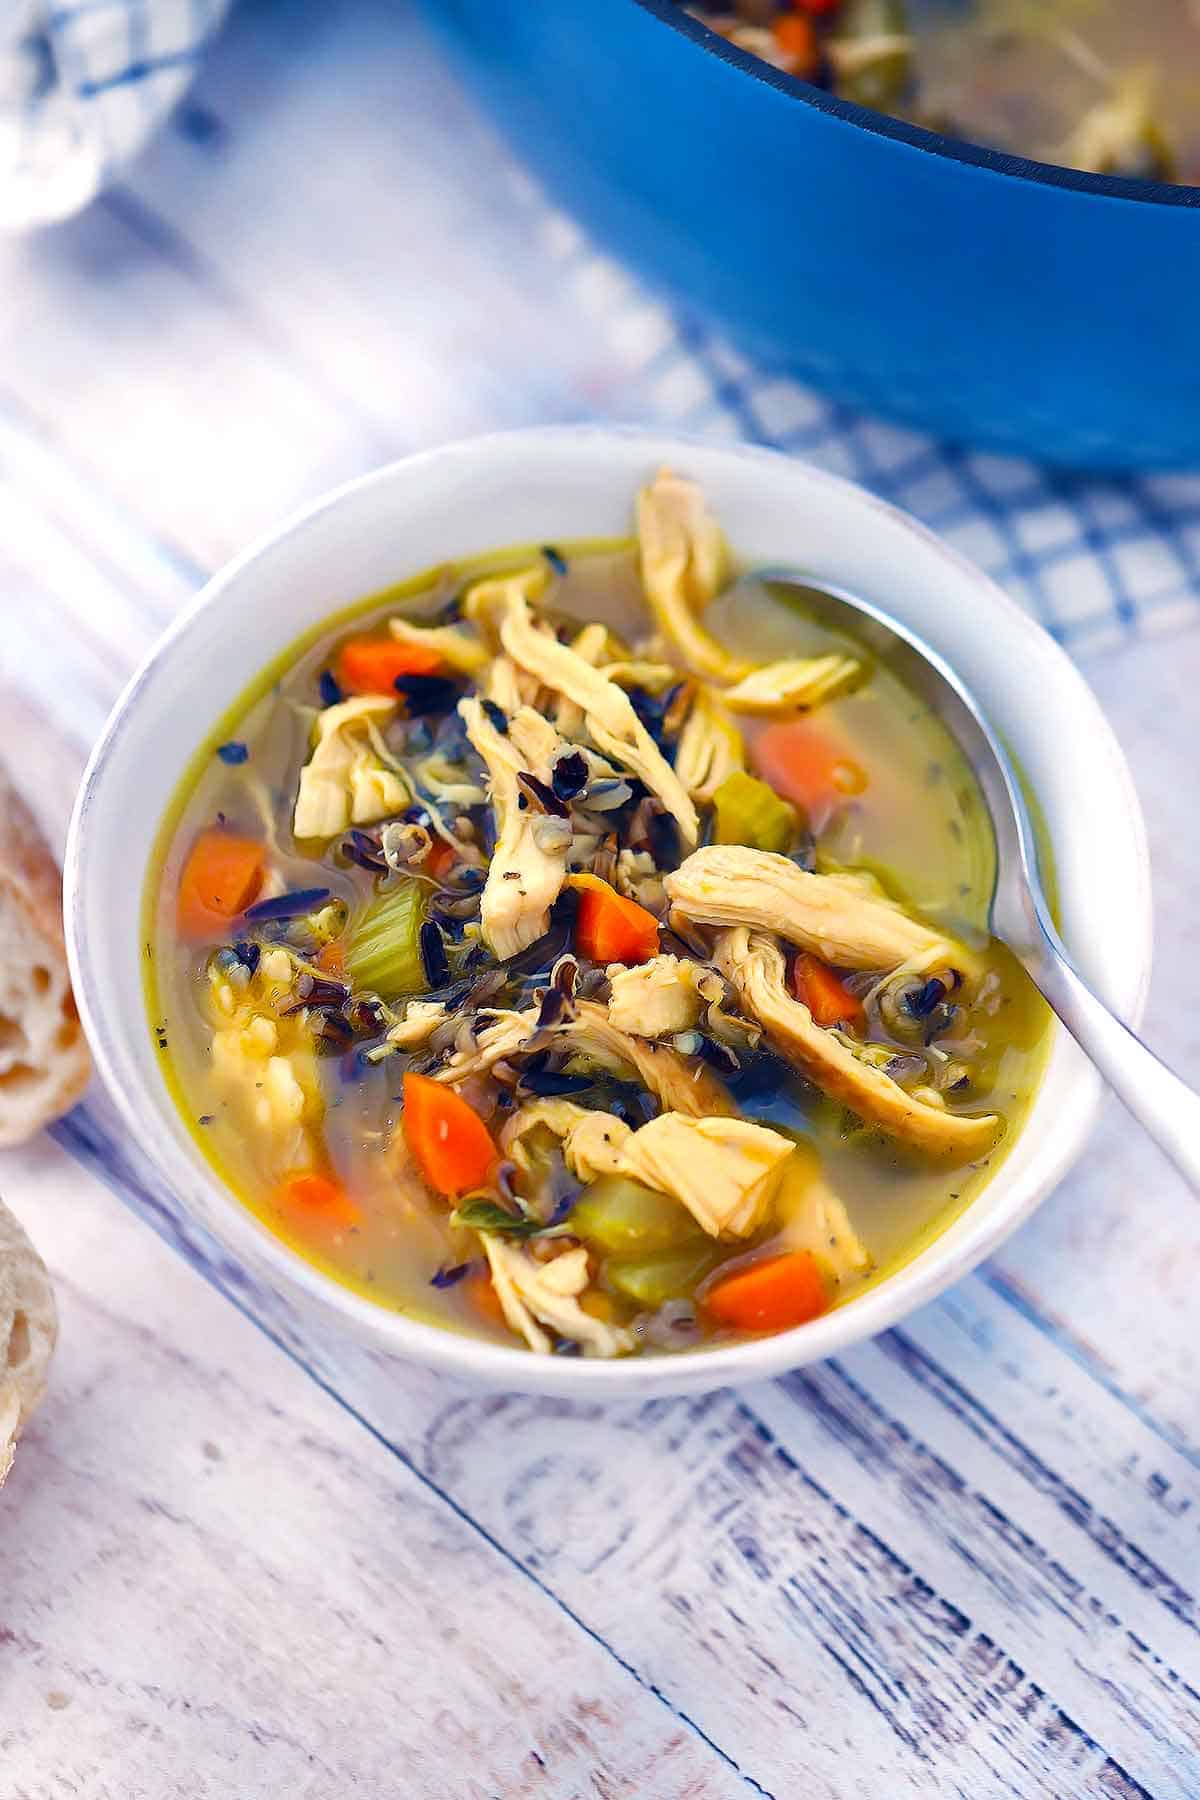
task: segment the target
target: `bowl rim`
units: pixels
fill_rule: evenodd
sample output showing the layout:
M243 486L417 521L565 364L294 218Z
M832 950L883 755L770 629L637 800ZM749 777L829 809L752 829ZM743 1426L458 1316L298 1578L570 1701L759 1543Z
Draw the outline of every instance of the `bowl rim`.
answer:
M942 134L840 98L829 91L776 68L721 37L674 0L632 0L635 5L709 54L755 81L766 84L788 98L890 140L900 142L923 153L988 170L1003 177L1126 202L1169 207L1200 208L1200 185L1099 174L1041 161Z
M675 1356L596 1359L535 1356L523 1347L493 1343L387 1309L323 1273L284 1243L238 1199L206 1159L189 1160L183 1151L175 1101L140 1076L103 1004L102 982L94 979L86 901L92 847L88 823L110 759L133 722L143 692L184 649L201 616L279 543L366 490L419 476L428 467L481 458L509 461L540 446L564 453L570 443L634 443L651 458L683 464L693 455L801 469L806 483L851 497L918 538L976 588L1065 673L1089 704L1097 743L1107 748L1112 794L1138 847L1140 930L1120 973L1125 985L1115 1000L1122 1017L1137 1025L1148 992L1153 936L1147 833L1129 768L1100 705L1064 649L984 572L918 520L852 481L767 447L707 440L633 426L579 424L526 428L481 435L401 458L340 484L265 532L212 576L153 645L119 697L86 765L70 821L63 873L66 940L73 986L94 1061L125 1122L186 1210L193 1210L187 1194L200 1178L221 1219L201 1221L220 1242L286 1296L298 1288L361 1343L485 1387L600 1400L635 1389L641 1396L705 1391L778 1375L877 1335L970 1273L1033 1214L1070 1168L1089 1135L1100 1104L1102 1081L1092 1066L1080 1063L1073 1081L1073 1108L1060 1116L1035 1165L1025 1172L1020 1203L978 1217L947 1255L944 1233L893 1275L839 1309L792 1331Z

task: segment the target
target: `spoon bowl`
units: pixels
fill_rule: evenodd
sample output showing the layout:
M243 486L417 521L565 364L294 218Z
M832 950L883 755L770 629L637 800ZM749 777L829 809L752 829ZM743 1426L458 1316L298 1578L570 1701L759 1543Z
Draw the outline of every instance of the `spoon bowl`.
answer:
M970 766L988 808L995 844L995 876L987 915L992 933L1013 952L1055 1013L1121 1100L1195 1190L1200 1193L1200 1097L1168 1068L1115 1016L1084 981L1061 940L1047 893L1032 816L1015 762L971 690L945 658L916 632L876 605L845 590L786 567L765 566L742 578L747 585L785 589L829 628L850 638L891 669L949 730Z

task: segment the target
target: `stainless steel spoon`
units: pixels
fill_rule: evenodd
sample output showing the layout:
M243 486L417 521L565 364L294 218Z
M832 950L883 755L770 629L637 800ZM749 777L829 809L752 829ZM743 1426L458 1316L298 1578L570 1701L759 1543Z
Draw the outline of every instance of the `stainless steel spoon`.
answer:
M805 610L833 630L855 641L892 669L947 727L971 766L989 811L996 844L996 873L988 914L991 932L1012 950L1049 1004L1134 1117L1155 1140L1195 1190L1200 1191L1200 1097L1152 1053L1090 989L1073 964L1053 921L1042 877L1033 822L1014 765L997 734L964 682L929 644L873 604L791 569L770 567L748 573L738 585L790 589Z

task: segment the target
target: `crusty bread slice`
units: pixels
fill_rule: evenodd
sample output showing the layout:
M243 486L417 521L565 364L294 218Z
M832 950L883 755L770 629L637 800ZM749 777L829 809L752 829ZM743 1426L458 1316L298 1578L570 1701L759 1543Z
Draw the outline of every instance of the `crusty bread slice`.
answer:
M70 990L63 937L61 883L56 863L33 818L4 773L0 769L0 1147L22 1142L73 1104L87 1083L91 1063Z
M0 1202L0 1486L13 1462L13 1444L44 1391L47 1368L57 1339L57 1311L45 1265L15 1218Z

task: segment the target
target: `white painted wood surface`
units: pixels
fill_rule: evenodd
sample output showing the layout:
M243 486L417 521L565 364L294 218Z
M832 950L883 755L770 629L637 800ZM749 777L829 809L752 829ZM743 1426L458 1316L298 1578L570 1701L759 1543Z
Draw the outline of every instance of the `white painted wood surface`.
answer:
M1200 1795L1200 1428L1195 1379L1200 1210L1113 1103L1076 1175L987 1268L879 1341L776 1385L694 1401L599 1409L469 1393L339 1344L258 1294L250 1298L274 1344L242 1312L247 1290L148 1188L131 1144L119 1169L88 1118L73 1120L59 1141L106 1170L126 1205L49 1143L0 1161L0 1186L49 1256L63 1299L64 1339L53 1388L0 1502L0 1800L274 1795L707 1797L1107 1796ZM639 415L729 429L729 410L705 419L696 369L663 354L671 322L651 303L610 304L621 277L589 258L521 185L399 7L306 8L277 0L240 13L182 117L120 190L65 230L0 247L0 743L56 836L62 832L82 757L131 664L204 573L288 508L382 458L467 431L546 418ZM1132 758L1150 824L1161 926L1149 1033L1184 1072L1200 1080L1195 708L1200 662L1195 595L1168 586L1155 626L1084 664ZM758 392L756 421L798 417L803 401L783 389ZM955 540L987 557L994 518L959 519ZM1126 500L1109 484L1086 496L1091 517ZM914 476L911 500L935 518L942 498ZM908 455L903 433L875 433L875 455Z

